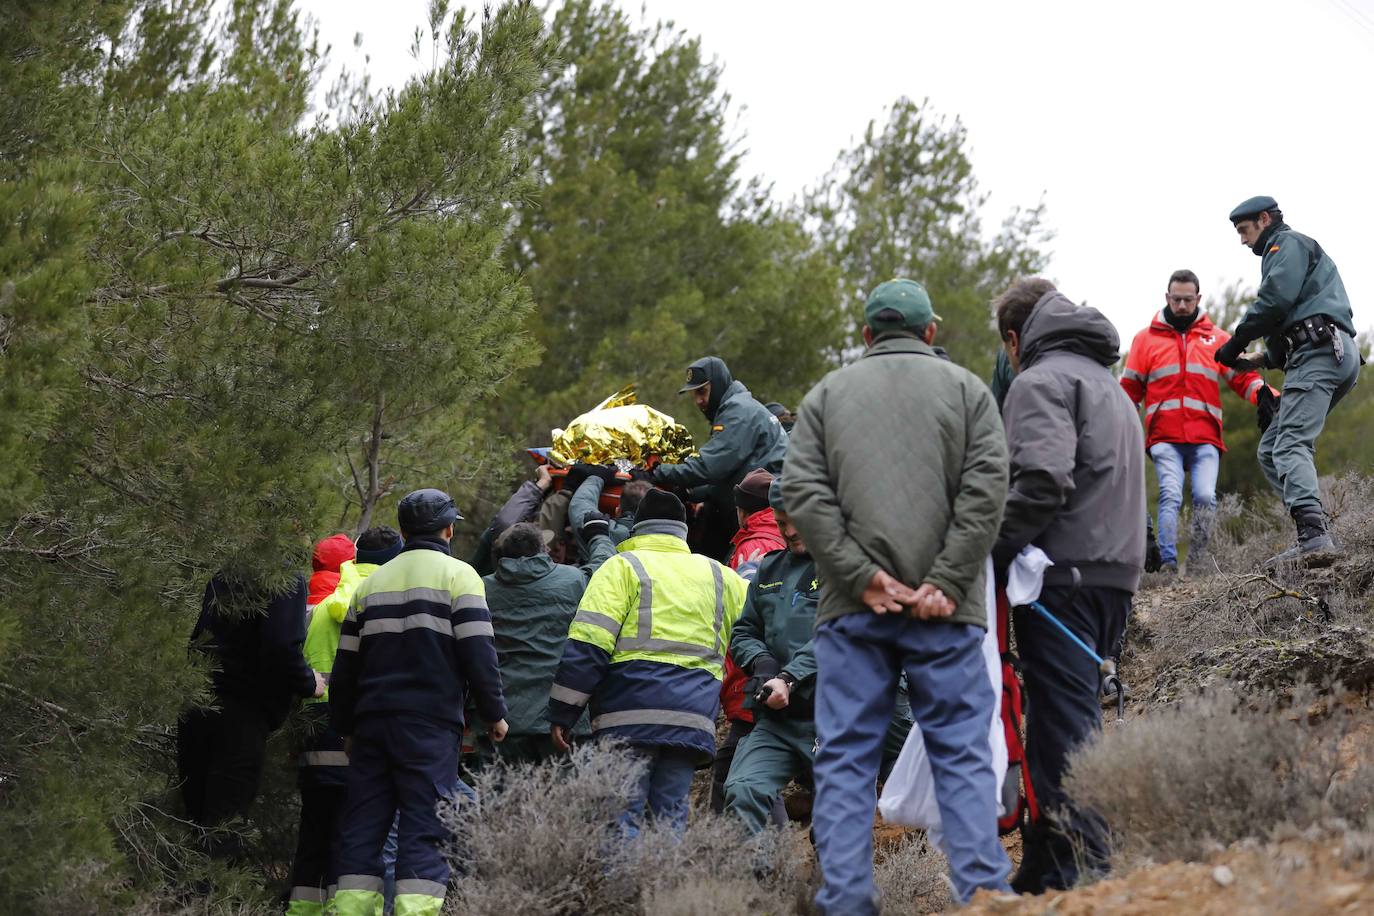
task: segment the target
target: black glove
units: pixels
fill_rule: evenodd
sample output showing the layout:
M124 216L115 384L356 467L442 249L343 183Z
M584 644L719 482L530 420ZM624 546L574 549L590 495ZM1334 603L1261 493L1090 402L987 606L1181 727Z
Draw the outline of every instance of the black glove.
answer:
M563 489L570 494L574 493L592 474L593 466L579 463L571 466L568 471L564 480Z
M598 511L587 512L580 527L579 532L584 540L588 541L597 536L608 536L612 519L609 516Z
M1281 397L1274 394L1268 386L1264 386L1258 391L1256 404L1257 410L1257 425L1261 432L1266 431L1279 411Z
M632 480L642 480L651 483L655 483L655 471L638 468L633 468L630 473Z
M1246 343L1235 337L1233 337L1215 351L1214 358L1216 362L1226 367L1235 368L1238 360L1245 349Z

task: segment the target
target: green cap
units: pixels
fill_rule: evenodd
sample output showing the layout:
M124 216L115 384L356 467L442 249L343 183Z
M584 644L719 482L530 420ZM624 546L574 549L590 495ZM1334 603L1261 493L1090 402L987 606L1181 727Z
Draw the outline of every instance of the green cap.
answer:
M865 324L876 332L899 330L922 330L933 320L942 320L934 311L928 294L923 286L911 279L899 278L884 282L875 288L869 296L865 306ZM878 316L889 309L901 316Z
M1234 224L1242 220L1254 218L1260 213L1278 209L1278 205L1274 198L1265 194L1247 199L1232 210L1229 216L1230 221Z

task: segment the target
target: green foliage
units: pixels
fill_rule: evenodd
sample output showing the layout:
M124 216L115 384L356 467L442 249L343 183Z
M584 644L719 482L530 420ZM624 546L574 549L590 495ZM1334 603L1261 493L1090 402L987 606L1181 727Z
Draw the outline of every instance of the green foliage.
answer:
M699 42L663 22L640 28L611 4L580 0L559 7L551 27L560 49L560 66L550 72L528 140L540 180L539 195L518 214L512 257L530 286L537 309L531 329L547 357L513 381L501 406L502 426L533 444L546 444L550 431L628 382L637 382L642 397L705 433L697 412L675 394L687 363L706 354L721 355L739 378L764 400L796 401L830 364L842 331L834 305L835 271L804 232L797 215L771 204L765 186L741 180L734 139L727 132L728 96L719 90L720 65L705 58Z
M463 409L520 365L528 294L501 254L511 207L527 193L526 121L549 58L540 15L530 4L511 4L475 19L439 15L434 69L332 128L301 126L319 60L289 1L243 0L226 5L148 0L127 4L65 3L56 19L37 4L21 5L21 31L5 30L7 103L22 129L0 139L25 167L0 177L0 384L0 533L0 827L25 854L0 861L0 896L17 912L88 883L117 912L122 889L148 873L170 818L135 816L160 800L171 767L167 741L180 709L203 692L204 670L188 661L185 645L208 574L230 563L272 580L303 566L311 536L329 527L341 505L328 483L339 454L370 433L432 453L438 437L464 425ZM445 454L424 467L395 461L389 486L444 485L463 465ZM59 131L51 110L74 118Z
M928 104L901 98L891 107L885 124L870 123L860 144L842 153L834 169L810 196L807 206L823 244L831 251L842 272L842 301L853 340L862 324L862 305L869 291L885 280L905 275L924 284L941 318L938 343L947 348L954 360L984 378L990 377L999 343L987 304L1014 278L1043 270L1048 259L1042 247L1051 237L1042 224L1045 206L1013 210L993 239L985 239L979 214L989 198L978 186L967 151L967 131L959 120L936 115Z

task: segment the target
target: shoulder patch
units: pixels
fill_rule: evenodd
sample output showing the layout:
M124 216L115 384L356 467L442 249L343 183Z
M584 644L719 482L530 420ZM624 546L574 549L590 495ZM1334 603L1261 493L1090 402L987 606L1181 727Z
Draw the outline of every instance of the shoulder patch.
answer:
M724 425L718 424L712 426L712 432L720 432L724 430Z
M1271 253L1277 252L1281 249L1279 245L1273 245L1268 251Z

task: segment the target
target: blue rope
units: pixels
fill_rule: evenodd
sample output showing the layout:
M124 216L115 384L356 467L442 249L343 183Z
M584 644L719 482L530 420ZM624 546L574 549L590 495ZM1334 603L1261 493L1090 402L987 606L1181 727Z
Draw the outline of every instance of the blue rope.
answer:
M1066 635L1071 640L1086 653L1101 667L1104 663L1104 659L1038 601L1031 603L1030 607L1034 609Z

